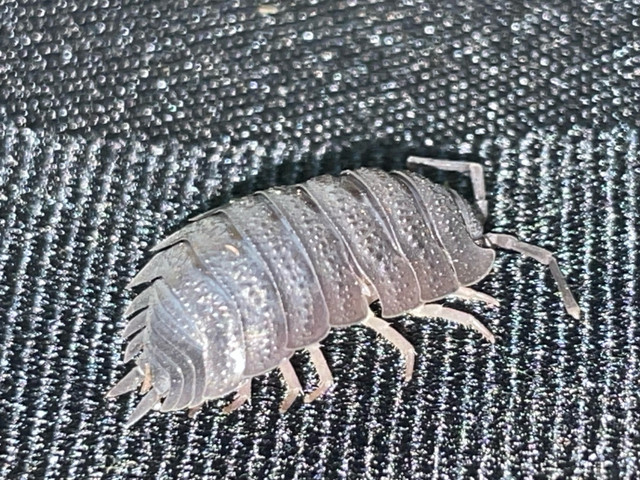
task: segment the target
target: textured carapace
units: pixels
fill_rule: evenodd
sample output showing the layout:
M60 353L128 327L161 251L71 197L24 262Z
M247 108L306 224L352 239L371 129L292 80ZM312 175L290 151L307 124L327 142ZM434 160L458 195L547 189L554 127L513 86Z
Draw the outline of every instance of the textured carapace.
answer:
M411 378L415 353L412 346L383 319L407 314L419 317L442 317L477 330L493 343L493 335L473 316L432 302L450 296L498 305L494 298L468 288L488 274L494 262L494 246L518 251L548 265L559 286L567 311L577 319L580 311L551 253L503 234L482 232L487 213L482 168L479 164L410 157L408 163L470 173L476 200L471 205L453 191L411 172L390 172L364 168L334 176L319 176L299 185L268 189L199 216L155 247L156 254L131 282L130 287L146 284L125 313L132 317L122 335L131 338L125 352L125 362L137 356L136 365L107 395L117 396L140 387L146 394L128 421L131 425L153 408L163 411L186 409L196 411L205 401L238 392L226 411L231 411L251 398L250 379L278 367L289 389L280 409L287 410L303 389L288 359L296 350L306 348L319 375L318 387L304 398L308 402L323 394L333 383L331 373L317 343L334 327L362 324L375 330L398 349L406 361L405 378ZM379 300L382 319L375 316L369 306Z

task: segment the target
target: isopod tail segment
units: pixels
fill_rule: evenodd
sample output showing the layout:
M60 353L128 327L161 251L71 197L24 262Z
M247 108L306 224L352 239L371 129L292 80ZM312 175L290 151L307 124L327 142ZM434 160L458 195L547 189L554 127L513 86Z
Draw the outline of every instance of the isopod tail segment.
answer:
M537 246L526 243L511 235L490 232L480 234L473 240L482 241L488 247L496 247L517 252L534 259L550 268L553 277L557 284L566 310L575 320L580 318L580 309L563 275L553 254L547 250ZM477 162L454 161L412 156L407 159L407 165L421 165L447 171L468 172L471 180L474 197L474 204L478 208L480 215L476 215L476 220L482 224L486 221L488 214L488 206L486 195L483 166ZM470 233L474 230L470 228Z

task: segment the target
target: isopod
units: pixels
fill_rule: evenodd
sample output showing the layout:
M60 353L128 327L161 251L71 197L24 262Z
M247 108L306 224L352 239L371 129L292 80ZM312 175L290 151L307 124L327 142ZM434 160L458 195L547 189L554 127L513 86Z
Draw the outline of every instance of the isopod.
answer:
M155 255L130 283L129 287L145 286L125 312L130 319L122 335L130 339L125 352L125 363L137 356L136 366L108 392L110 398L141 388L144 396L127 422L131 426L152 409L197 411L206 401L237 392L225 411L233 411L251 398L251 379L279 367L288 388L280 410L286 412L303 390L289 359L295 351L306 348L319 377L318 387L303 397L307 403L327 392L334 380L318 344L332 328L360 324L370 328L394 345L405 361L404 380L412 377L415 353L413 346L385 320L407 314L416 317L441 317L476 330L493 343L493 334L472 315L433 302L449 296L497 305L495 298L468 288L489 274L497 247L518 252L549 266L568 313L578 319L580 310L551 252L501 233L484 233L484 223L488 213L482 165L410 156L406 163L469 173L475 202L469 203L453 190L427 180L415 172L363 168L333 176L319 176L297 185L273 188L231 201L226 206L204 213L154 247ZM379 300L381 315L376 317L369 305Z

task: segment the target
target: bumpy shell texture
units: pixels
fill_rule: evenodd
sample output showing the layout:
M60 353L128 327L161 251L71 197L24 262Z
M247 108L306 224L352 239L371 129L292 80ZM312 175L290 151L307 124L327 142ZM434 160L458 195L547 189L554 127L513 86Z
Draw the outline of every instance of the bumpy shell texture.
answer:
M383 318L394 318L481 280L489 271L494 261L494 251L473 241L458 205L460 199L447 189L413 173L361 169L336 176L320 176L298 185L270 189L234 201L223 207L203 214L159 244L155 255L131 282L132 287L144 286L126 313L132 317L123 335L131 337L125 355L126 362L137 356L135 368L109 393L113 397L141 386L146 395L131 418L133 423L154 407L164 411L197 408L206 401L243 389L249 379L278 367L297 350L317 344L332 328L363 322L370 314L369 304L379 300Z

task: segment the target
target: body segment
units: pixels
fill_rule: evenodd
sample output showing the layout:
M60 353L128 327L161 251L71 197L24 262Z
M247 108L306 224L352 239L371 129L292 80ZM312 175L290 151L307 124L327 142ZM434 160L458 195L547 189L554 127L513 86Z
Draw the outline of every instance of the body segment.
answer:
M402 176L388 174L377 169L361 169L356 172L349 172L349 175L357 176L379 203L381 212L387 216L400 248L411 265L419 285L421 302L425 303L439 299L455 291L459 286L453 267L446 252L436 236L427 211L422 209L421 199L417 191L406 184Z
M472 316L430 303L448 295L494 303L493 298L467 288L487 275L494 261L493 243L529 254L526 244L507 242L501 234L482 235L484 196L483 183L473 177L477 209L460 198L456 193L411 172L385 172L374 169L360 169L337 176L320 176L296 186L273 188L232 202L226 206L204 214L157 245L155 255L133 280L130 286L146 285L126 312L133 315L125 330L125 336L134 335L127 349L126 360L138 355L136 367L108 393L113 397L132 390L143 382L143 391L149 391L129 420L132 424L155 406L164 411L199 408L205 401L238 391L230 409L236 408L250 397L250 378L279 367L290 390L283 407L288 407L302 389L288 358L298 349L307 348L320 376L318 389L305 397L308 402L325 392L333 380L318 344L331 328L363 323L393 343L407 360L407 380L411 376L414 348L384 320L376 318L368 305L379 300L383 319L402 315L439 316L476 328L492 342L494 337ZM568 310L573 297L561 287Z
M283 310L287 335L286 347L293 350L305 347L324 337L328 333L329 327L328 308L320 284L307 254L299 239L281 212L263 195L254 195L238 200L224 209L224 213L241 234L243 243L253 250L256 262L261 263L270 274L272 283L276 288Z
M353 324L365 319L367 315L369 303L363 293L362 281L358 276L348 251L338 231L325 218L319 207L303 188L296 186L289 188L273 188L263 194L277 206L286 218L311 260L329 310L329 322L331 326L341 326Z

